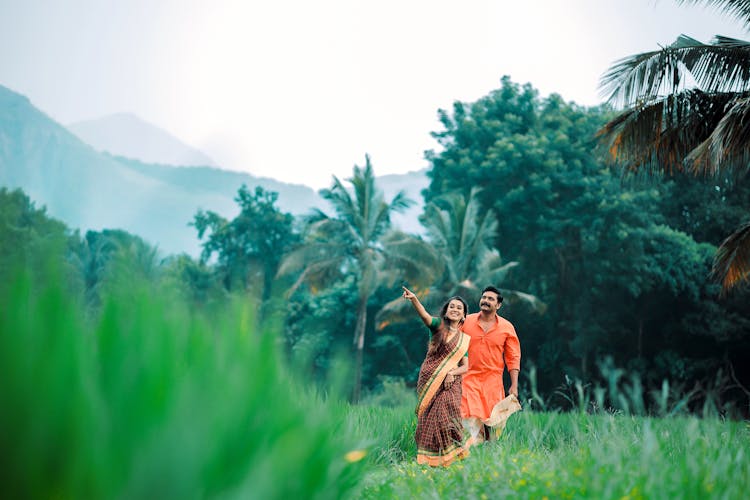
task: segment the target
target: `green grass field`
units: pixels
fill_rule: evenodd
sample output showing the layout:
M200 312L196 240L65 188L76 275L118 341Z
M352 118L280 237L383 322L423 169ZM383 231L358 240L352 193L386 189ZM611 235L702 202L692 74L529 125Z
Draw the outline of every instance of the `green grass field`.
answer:
M436 470L417 465L413 460L375 464L367 471L360 494L361 498L592 498L601 499L642 498L747 498L750 485L750 427L748 423L680 417L655 419L642 417L521 412L511 417L501 440L474 447L469 458L449 468ZM407 422L411 417L405 409L403 419Z
M706 498L747 498L750 491L750 428L746 422L680 417L666 418L521 412L512 417L501 440L474 448L469 458L447 469L432 469L415 464L413 407L351 406L333 393L316 390L282 360L273 328L254 330L250 305L236 302L211 311L196 311L165 291L131 286L108 299L94 315L58 286L42 286L27 277L0 286L0 486L3 498L333 498ZM345 370L338 370L328 387L335 386Z

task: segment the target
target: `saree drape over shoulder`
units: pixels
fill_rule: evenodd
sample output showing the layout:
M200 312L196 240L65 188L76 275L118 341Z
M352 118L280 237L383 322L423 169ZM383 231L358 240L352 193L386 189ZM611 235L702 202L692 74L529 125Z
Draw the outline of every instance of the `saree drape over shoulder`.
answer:
M446 388L444 382L448 371L454 369L467 352L470 340L468 335L458 332L451 340L433 352L428 352L420 370L417 386L418 401L416 411L418 420L415 438L417 446L417 463L433 466L449 466L456 458L462 458L468 455L468 449L464 447L464 437L460 414L461 396L461 376L456 376L450 386Z

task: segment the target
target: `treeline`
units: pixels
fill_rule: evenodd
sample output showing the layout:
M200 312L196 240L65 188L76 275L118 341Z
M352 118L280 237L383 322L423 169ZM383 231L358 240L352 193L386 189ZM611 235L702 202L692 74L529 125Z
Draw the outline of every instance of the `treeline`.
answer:
M515 324L523 347L521 398L544 408L573 407L581 393L604 395L590 402L621 410L621 403L606 396L608 387L640 388L645 409L665 400L676 411L710 411L732 416L749 413L750 392L750 292L739 287L724 297L709 274L717 245L746 217L750 191L745 178L629 177L608 166L595 134L611 115L605 107L588 108L565 102L556 94L544 99L529 85L521 86L504 77L501 87L473 103L456 103L451 111L440 111L442 130L433 133L441 149L428 152L430 185L424 192L423 235L405 234L391 228L390 215L416 202L401 195L386 200L378 189L369 157L347 182L337 179L321 193L333 210L296 218L277 209L275 193L243 186L236 197L240 214L230 220L210 211L199 211L192 222L204 251L198 260L185 255L164 257L140 238L118 230L78 233L49 218L21 192L0 192L0 238L3 278L17 265L40 266L47 255L58 252L66 266L70 289L94 315L111 287L122 287L135 277L177 290L194 308L208 308L237 296L256 305L258 321L277 334L290 357L305 360L310 378L324 380L339 353L351 354L355 370L352 382L353 398L375 397L402 381L413 387L428 337L400 300L400 284L413 286L432 312L451 294L461 294L476 312L479 292L487 283L501 286L507 298L501 313Z

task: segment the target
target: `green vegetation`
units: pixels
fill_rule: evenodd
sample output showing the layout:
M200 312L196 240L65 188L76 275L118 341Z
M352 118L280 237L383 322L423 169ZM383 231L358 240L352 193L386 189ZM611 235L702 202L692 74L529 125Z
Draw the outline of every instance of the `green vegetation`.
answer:
M247 303L230 299L222 307L198 312L166 287L153 289L144 279L131 279L125 286L111 285L93 315L83 296L71 296L61 272L54 265L7 280L0 292L0 477L6 493L15 498L212 497L253 498L496 498L511 495L526 498L742 498L750 485L749 424L716 418L718 409L708 409L705 418L685 416L680 401L671 401L665 391L662 414L683 415L658 418L601 410L602 392L582 389L574 413L524 411L513 416L501 440L474 448L469 458L445 470L415 465L413 392L399 382L384 380L384 391L355 407L336 396L349 372L342 364L332 364L325 395L281 358L274 329L257 330ZM636 413L643 412L643 396L615 372L610 397Z
M368 323L368 302L379 286L391 284L405 274L410 275L419 270L421 262L417 260L421 255L430 254L430 248L417 239L391 230L390 215L404 210L414 203L402 192L397 193L392 200L386 201L382 192L376 186L374 173L369 156L366 156L365 167L355 166L351 180L352 192L335 176L331 189L321 190L321 196L333 206L337 217L332 217L321 211L316 212L308 218L304 243L288 254L280 270L281 275L297 272L299 277L293 289L304 282L314 289L340 281L348 274L354 278L356 285L356 322L353 331L353 350L355 354L355 367L352 398L356 403L360 398L365 339Z
M750 459L747 454L750 437L748 423L728 422L716 419L678 418L650 418L605 414L596 415L520 412L512 417L500 441L473 447L471 456L450 468L434 470L418 465L413 461L379 465L368 471L361 494L361 498L533 498L662 499L685 498L744 498L750 485ZM405 409L403 419L407 422L410 416Z
M610 157L629 171L668 173L687 171L699 177L715 178L717 174L744 177L748 172L750 133L745 125L750 106L747 98L750 84L750 42L718 35L708 45L683 34L673 43L656 51L633 55L620 60L602 77L602 89L609 94L609 102L624 107L623 111L602 127L600 134L608 141ZM725 291L740 283L750 281L750 220L734 220L738 227L719 245L713 268ZM746 25L750 27L750 0L683 0L684 3L713 5Z
M20 276L3 288L0 300L0 461L0 481L6 494L15 498L217 497L226 495L239 498L341 498L357 486L362 464L345 459L347 453L361 448L363 442L346 424L344 412L315 393L314 387L298 384L279 360L274 334L250 329L252 322L246 303L229 305L216 315L196 314L164 290L155 290L130 282L128 291L113 292L105 301L96 319L86 318L79 303L72 299L58 280L48 277L46 287L34 286L27 276Z
M477 100L440 112L442 129L433 134L442 149L428 152L430 186L424 190L423 237L392 230L391 217L411 204L402 193L386 202L368 157L350 178L320 192L332 210L298 218L278 208L276 192L242 185L237 193L238 215L229 221L207 207L190 215L204 254L165 256L139 236L115 228L79 233L52 219L23 192L0 188L0 485L13 498L227 497L246 498L502 498L745 498L750 484L750 290L738 284L725 296L710 274L718 246L720 270L735 286L745 278L746 225L730 243L721 241L748 214L747 140L732 140L726 158L705 156L707 135L733 138L734 118L748 107L747 92L721 86L747 84L746 45L721 39L708 47L683 40L641 63L661 74L665 56L684 56L683 64L735 106L703 127L699 93L679 93L616 117L607 107L585 108L503 78L500 88ZM500 313L514 323L523 347L520 396L526 410L513 416L501 441L475 448L470 458L448 469L432 470L414 464L414 387L428 336L414 314L401 315L400 285L407 281L432 310L450 294L461 293L475 311L480 288L493 281L508 295ZM673 98L694 126L663 121L692 141L680 146L716 176L697 179L657 159L674 144L654 144L641 133ZM645 146L650 163L630 166L655 177L621 175L597 146L596 135L605 126L634 159ZM119 177L91 183L74 164L56 189L72 192L78 184L88 186L92 206L117 197ZM75 157L81 169L96 159L78 146L73 156L47 150L27 166L20 155L4 158L30 174ZM614 73L609 80L628 96L661 88ZM724 68L742 68L729 81L704 55L726 50ZM176 176L192 190L202 184L165 167L153 174L159 179ZM71 146L69 133L56 129L57 145ZM713 2L735 13L747 2ZM89 222L101 215L80 205ZM109 159L112 172L121 172L120 159ZM15 144L22 126L6 137Z

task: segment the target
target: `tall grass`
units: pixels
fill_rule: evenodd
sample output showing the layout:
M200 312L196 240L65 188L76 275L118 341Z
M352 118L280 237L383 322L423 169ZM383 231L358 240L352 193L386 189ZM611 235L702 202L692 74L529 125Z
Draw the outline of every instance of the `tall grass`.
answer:
M684 383L672 383L668 380L663 380L661 386L647 391L638 372L627 372L623 369L615 367L611 358L606 357L599 364L601 379L596 382L585 382L565 376L563 383L547 398L542 397L537 390L536 368L532 365L528 372L529 390L531 396L526 401L527 406L536 410L549 411L575 411L581 413L611 413L615 412L632 415L664 417L698 415L708 418L724 418L741 419L747 416L750 408L750 394L736 379L731 364L729 374L724 373L722 369L717 370L715 376L687 390Z
M236 303L223 309L222 314L204 314L188 308L166 291L134 285L107 298L95 320L89 319L76 299L54 278L41 287L24 274L0 290L0 482L4 498L190 498L202 497L253 498L342 498L354 492L366 464L355 452L365 441L354 433L343 405L328 403L311 389L302 389L278 359L274 332L253 331L249 304Z
M540 413L525 411L512 416L500 441L473 447L471 457L447 469L431 469L417 465L411 460L369 471L362 494L362 498L505 498L636 498L659 499L690 498L746 498L750 487L750 428L747 423L688 417L655 418L606 414ZM412 417L404 412L402 419L407 420Z
M602 394L580 387L569 395L580 411L567 414L525 411L513 415L500 441L473 448L471 457L445 470L415 465L415 410L398 386L372 399L401 402L400 406L350 405L303 382L279 357L278 334L272 327L256 329L251 304L237 301L205 311L191 309L169 291L124 279L126 287L111 291L95 314L90 315L60 279L21 276L0 285L0 493L7 498L440 498L494 498L512 496L524 498L745 498L750 488L750 428L747 423L686 416L655 418L587 410ZM663 389L663 415L675 415L683 407ZM330 386L345 386L347 370L338 366ZM633 409L636 396L623 400Z

